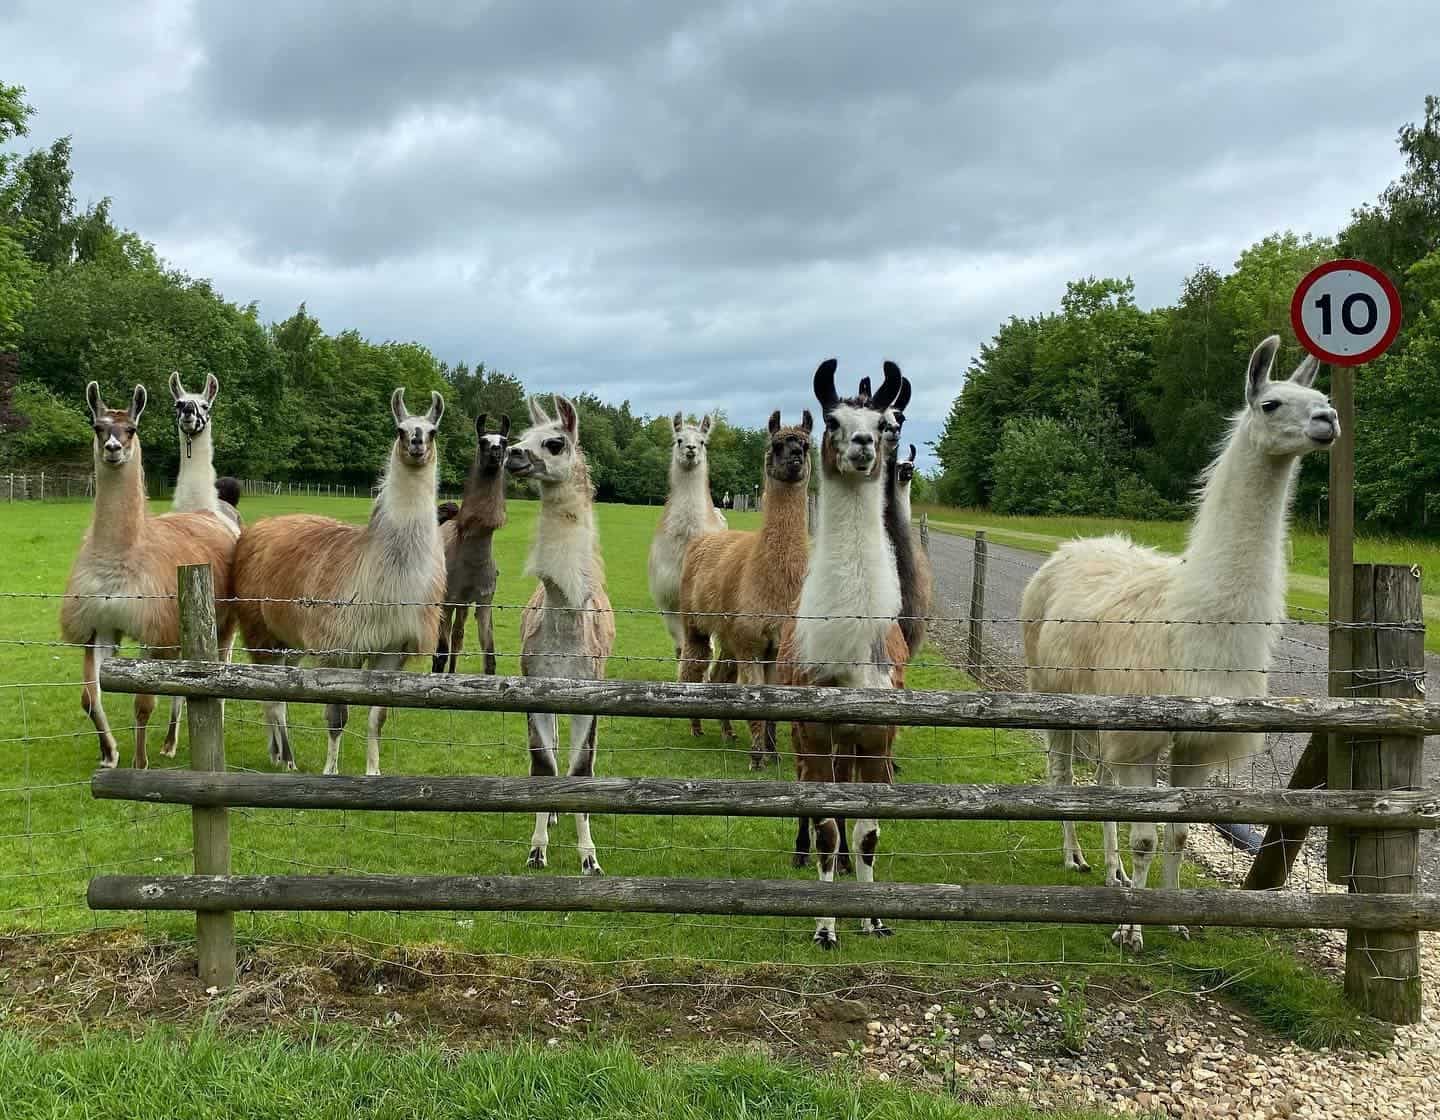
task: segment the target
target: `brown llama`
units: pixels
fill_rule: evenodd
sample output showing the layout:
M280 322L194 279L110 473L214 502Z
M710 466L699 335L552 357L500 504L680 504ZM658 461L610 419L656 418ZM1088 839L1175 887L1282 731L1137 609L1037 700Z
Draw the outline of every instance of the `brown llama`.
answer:
M148 397L143 385L135 385L129 409L110 409L102 401L97 382L91 381L85 391L94 429L93 454L96 499L92 519L70 573L60 616L61 635L68 642L84 645L82 706L96 728L103 767L116 767L119 753L103 705L99 677L100 669L126 636L137 640L148 657L167 659L178 657L177 566L210 564L217 603L217 625L220 649L228 649L234 633L234 616L228 604L235 539L233 527L214 511L176 512L155 516L147 510L141 442L136 431ZM135 698L135 767L147 767L146 736L156 698L138 693Z
M578 416L573 403L561 395L553 398L556 418L549 417L533 396L527 401L532 425L507 451L506 470L517 478L534 480L540 489L541 505L527 570L540 581L522 613L521 669L523 676L602 680L615 637L614 616L605 586L605 573L594 522L593 488L578 434ZM526 713L532 776L557 776L559 721L554 713ZM597 747L598 717L578 714L570 718L569 776L592 777ZM602 875L591 833L588 813L576 813L577 843L582 875ZM551 813L537 813L526 865L536 869L546 867Z
M834 388L836 361L824 361L815 373L814 388L826 424L821 442L819 504L815 541L795 618L785 625L777 676L781 684L893 689L900 684L908 650L897 622L902 597L893 552L884 530L884 477L883 426L886 412L901 390L901 372L892 362L885 363L885 382L869 401L840 400ZM893 781L892 749L895 725L840 725L800 721L791 725L800 780L888 783ZM880 827L875 819L856 819L852 826L851 849L858 858L855 870L860 882L872 882ZM839 860L841 824L833 817L815 821L820 881L832 882ZM827 951L838 944L834 917L818 918L814 942ZM861 933L885 937L892 932L879 918L862 918Z
M445 588L445 566L435 508L437 452L435 437L445 404L434 391L426 415L407 414L402 388L392 394L391 410L397 433L368 523L360 527L313 514L265 518L244 529L236 552L234 585L240 624L255 662L296 664L308 652L325 665L399 669L410 655L432 655L436 644L440 600ZM295 770L283 701L263 705L271 762ZM325 710L328 734L326 774L338 773L340 741L348 718L347 704L328 704ZM366 774L379 774L379 742L388 709L376 707L369 712Z
M454 673L464 642L464 629L471 603L475 606L477 631L483 653L483 670L486 675L495 675L496 663L492 607L499 571L493 557L493 534L506 523L504 467L510 427L509 415L502 415L497 433L485 432L486 415L482 413L475 421L477 440L476 454L465 483L463 500L454 518L442 521L441 534L447 573L446 599L442 606L438 646L431 671Z
M773 684L782 625L794 612L804 579L808 552L807 494L811 468L810 450L813 419L807 409L799 426L781 427L779 411L771 413L768 426L770 437L764 459L765 481L763 523L760 531L724 531L697 536L688 546L681 580L680 605L685 642L681 666L681 681L700 682L710 656L712 637L742 684ZM750 769L757 770L778 760L775 724L750 720ZM712 679L725 680L724 672L717 670Z

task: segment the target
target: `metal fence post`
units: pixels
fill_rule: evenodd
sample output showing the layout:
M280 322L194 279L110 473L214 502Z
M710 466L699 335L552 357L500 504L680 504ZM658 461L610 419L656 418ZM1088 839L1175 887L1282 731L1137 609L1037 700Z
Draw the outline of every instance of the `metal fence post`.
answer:
M209 564L178 567L177 580L182 658L189 660L219 661L213 578ZM198 970L202 986L225 989L234 985L236 974L236 953L233 911L196 911ZM193 698L186 704L192 769L223 772L226 768L223 729L223 700ZM231 872L228 809L195 807L192 811L195 874L227 875Z
M983 661L983 618L985 606L987 555L986 532L978 529L974 535L972 575L972 589L970 607L967 649L970 675L978 679Z

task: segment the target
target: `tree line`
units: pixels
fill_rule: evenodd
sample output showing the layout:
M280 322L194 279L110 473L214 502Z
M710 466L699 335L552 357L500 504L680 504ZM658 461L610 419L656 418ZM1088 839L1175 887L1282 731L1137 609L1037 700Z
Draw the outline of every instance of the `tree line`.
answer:
M388 403L392 388L402 384L412 405L439 389L448 403L442 426L441 481L454 487L463 481L474 448L473 419L482 413L527 425L526 390L521 378L478 362L449 365L417 342L371 342L353 329L329 335L304 304L279 323L262 323L256 305L228 302L211 284L167 265L139 235L115 225L108 199L82 210L73 195L70 139L21 154L13 150L32 115L21 88L0 82L0 467L88 466L91 435L83 388L93 378L107 395L125 394L139 380L149 390L152 412L144 451L151 478L174 479L180 455L169 413L168 374L179 369L187 387L199 388L210 371L223 385L214 413L217 469L246 478L369 485L394 438ZM576 396L584 444L600 500L640 503L664 501L673 432L669 416L651 418L584 392ZM767 433L732 424L720 415L709 440L713 495L750 493L759 482Z
M1010 513L1107 515L1141 518L1179 516L1242 398L1242 378L1248 353L1266 334L1279 333L1285 342L1281 361L1294 365L1302 355L1288 319L1296 283L1317 263L1338 256L1362 258L1384 269L1400 290L1405 313L1401 333L1386 355L1356 371L1356 516L1373 525L1421 531L1440 510L1440 97L1425 99L1423 121L1398 130L1406 170L1373 202L1361 205L1335 238L1278 232L1247 248L1227 273L1203 264L1184 280L1174 305L1145 310L1136 305L1130 279L1088 277L1068 284L1058 312L1009 319L975 357L934 448L942 465L937 487L941 501ZM1322 518L1327 470L1323 456L1307 459L1296 495L1300 514Z

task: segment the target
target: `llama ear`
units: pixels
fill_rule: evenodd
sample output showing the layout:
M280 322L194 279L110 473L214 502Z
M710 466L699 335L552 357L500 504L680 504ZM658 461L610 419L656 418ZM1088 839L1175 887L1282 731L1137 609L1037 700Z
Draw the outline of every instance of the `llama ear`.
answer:
M507 438L509 434L511 426L510 417L506 414L502 414L500 420L498 432L502 438Z
M543 425L550 423L550 418L546 413L536 397L532 395L527 397L527 405L532 425Z
M868 375L860 379L857 395L862 405L868 403L873 393L872 384Z
M897 398L903 386L904 379L899 367L893 362L888 360L883 364L884 376L883 383L870 402L870 408L882 411L891 407Z
M908 461L912 463L915 461L917 454L916 444L909 444L909 457Z
M678 433L681 429L683 425L683 416L680 411L676 411L672 418L672 426L674 431Z
M781 416L779 410L774 410L768 420L768 431L773 435L778 432L781 426Z
M408 416L404 400L404 387L398 387L392 392L391 403L392 416L397 427L401 425Z
M801 426L804 431L808 434L812 433L814 424L813 417L809 409L805 409L802 414Z
M1307 388L1312 387L1319 370L1319 359L1312 355L1308 355L1297 367L1289 378L1291 382Z
M482 412L476 418L474 424L475 431L478 439L483 439L485 432L485 426L487 415Z
M107 410L100 393L98 382L92 380L86 386L86 400L94 421L99 421L101 414Z
M823 412L828 414L839 401L834 385L834 381L839 362L833 358L824 361L817 368L813 380L813 389Z
M1270 379L1270 374L1280 343L1279 335L1271 335L1265 339L1255 348L1249 360L1246 391L1248 403L1253 403L1264 390Z
M138 424L147 404L148 396L147 390L143 384L137 384L133 392L130 413L131 424Z
M207 404L212 404L218 395L220 385L218 380L213 373L207 373L205 386L203 394Z
M893 406L897 413L902 413L909 403L911 398L912 388L908 378L901 377L901 388Z
M710 432L712 425L712 420L711 416L707 414L702 418L699 429L702 435L706 435Z
M578 415L574 405L569 399L563 396L556 395L553 400L557 413L557 417L566 431L573 438L578 438Z
M168 386L172 395L172 400L178 401L184 395L184 391L180 376L177 371L172 371L168 379Z
M427 414L427 418L432 425L438 426L443 416L445 408L443 396L437 391L432 390L430 407Z

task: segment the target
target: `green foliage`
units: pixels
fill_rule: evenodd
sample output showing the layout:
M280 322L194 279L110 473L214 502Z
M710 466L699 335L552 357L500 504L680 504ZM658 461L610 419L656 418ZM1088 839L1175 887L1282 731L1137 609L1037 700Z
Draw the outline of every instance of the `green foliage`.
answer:
M0 465L23 463L40 463L59 460L74 461L85 456L91 444L90 422L83 408L61 399L45 386L32 382L21 382L13 390L11 406L21 419L7 434L0 452Z

